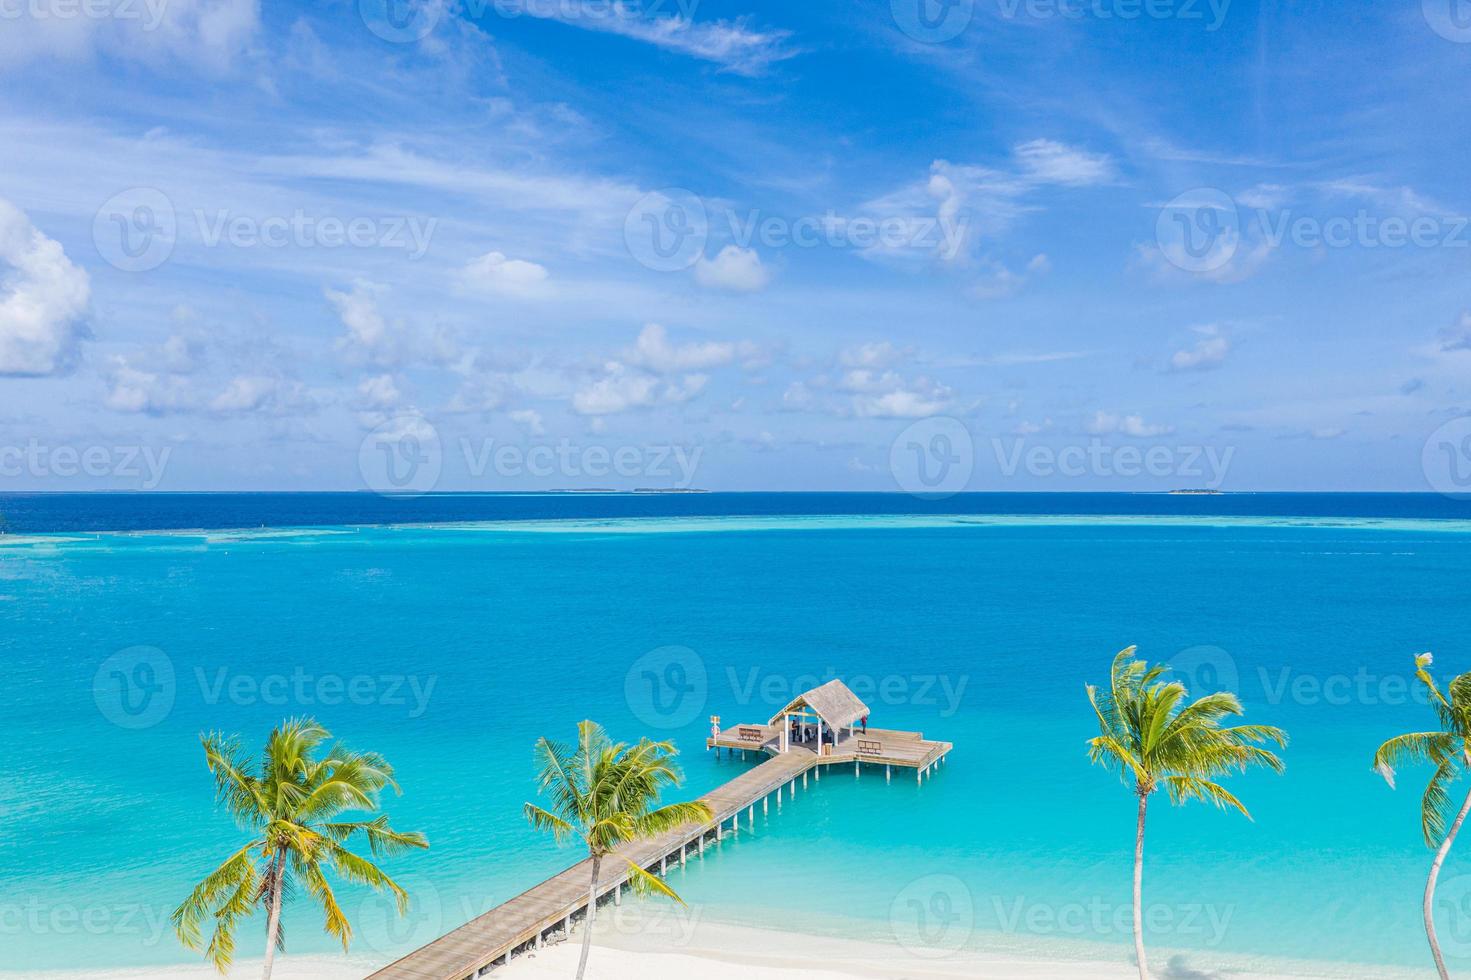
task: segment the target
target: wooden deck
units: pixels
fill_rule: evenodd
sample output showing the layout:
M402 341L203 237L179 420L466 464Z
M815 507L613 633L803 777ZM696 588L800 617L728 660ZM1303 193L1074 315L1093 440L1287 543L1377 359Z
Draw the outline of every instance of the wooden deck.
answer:
M753 821L757 804L766 812L770 797L786 791L794 794L799 780L805 785L807 772L831 765L882 765L889 776L895 766L913 770L921 782L952 748L951 743L926 741L917 733L871 729L832 748L831 754L819 756L815 742L794 745L785 753L779 753L775 726L737 726L707 741L707 748L760 752L771 757L722 785L701 799L713 810L714 820L704 826L690 825L657 838L625 846L603 861L598 901L612 895L616 902L628 877L624 857L649 870L660 870L666 862L679 862L738 829L743 812ZM586 910L592 861L586 859L372 974L370 980L460 980L485 975L524 949L538 947L549 936L569 932L573 915ZM859 755L859 738L876 743L879 752ZM761 739L742 738L740 728L763 728Z
M953 743L923 739L922 733L873 728L864 733L844 734L836 745L826 744L820 757L815 739L789 744L788 754L803 754L811 757L815 765L850 765L856 762L916 770L916 775L921 778L953 749ZM780 752L780 725L736 725L721 731L718 737L707 738L705 746L719 750L757 752L778 756Z

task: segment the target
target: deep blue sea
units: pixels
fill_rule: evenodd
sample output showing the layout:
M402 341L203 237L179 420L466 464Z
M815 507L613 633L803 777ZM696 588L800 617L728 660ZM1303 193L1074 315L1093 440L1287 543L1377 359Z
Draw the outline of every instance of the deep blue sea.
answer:
M380 751L398 767L403 793L384 804L397 826L425 831L433 847L388 864L416 899L409 919L392 920L381 900L344 888L359 934L353 950L385 961L528 887L578 857L529 831L519 810L533 796L531 743L591 716L623 739L656 734L680 745L692 795L750 765L703 751L709 716L764 722L793 692L838 675L869 701L874 726L918 729L957 747L933 780L830 774L710 856L671 875L696 917L904 940L913 908L942 908L969 945L1051 950L1089 942L1127 962L1134 801L1115 776L1089 766L1083 744L1097 729L1083 692L1124 645L1175 664L1193 687L1238 690L1250 719L1289 730L1286 776L1256 773L1231 780L1256 820L1156 798L1150 818L1145 897L1152 945L1187 950L1190 968L1209 970L1261 957L1409 967L1426 964L1418 901L1430 858L1417 829L1425 771L1405 771L1394 791L1369 769L1372 752L1385 737L1433 723L1412 682L1411 656L1431 649L1442 678L1470 668L1471 513L1467 504L1429 495L964 495L939 502L875 494L449 495L394 500L366 494L0 495L0 643L5 669L0 704L0 967L72 969L191 961L167 928L167 914L242 838L214 806L197 734L222 729L256 744L286 715L313 714L348 744ZM1452 853L1440 887L1451 972L1471 970L1471 840ZM287 912L289 952L332 950L308 904ZM259 956L256 925L241 936L241 956Z

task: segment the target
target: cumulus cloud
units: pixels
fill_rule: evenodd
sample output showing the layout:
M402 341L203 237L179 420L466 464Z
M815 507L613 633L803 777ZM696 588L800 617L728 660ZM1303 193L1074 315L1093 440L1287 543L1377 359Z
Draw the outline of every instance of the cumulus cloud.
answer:
M524 429L530 436L541 436L545 434L545 427L542 415L534 409L513 410L509 415L510 419Z
M1116 433L1136 438L1146 438L1164 435L1173 432L1173 428L1165 425L1147 423L1139 414L1120 415L1103 411L1098 411L1084 423L1086 431L1094 435L1112 434Z
M90 300L90 284L86 272L71 263L60 244L41 233L18 208L0 198L0 267L10 269L0 282L0 375L43 376L62 372L74 365L82 340L88 336L83 320Z
M575 392L572 398L572 409L579 414L596 416L620 413L635 408L645 407L656 404L659 379L644 373L630 370L621 363L611 362L605 366L605 375Z
M744 248L734 245L725 245L712 261L701 257L694 267L695 280L702 286L737 292L755 292L765 287L770 280L770 273L762 264L759 254L753 248Z
M851 409L857 416L875 418L915 418L936 414L951 406L954 393L947 386L924 377L907 379L895 372L860 368L846 372L837 384L837 388L851 395Z
M866 343L844 349L838 353L838 362L845 367L878 368L889 367L911 356L913 352L910 348L899 348L888 341Z
M468 288L527 298L546 294L545 286L549 276L548 270L540 264L524 260L508 258L503 252L491 251L467 264L461 272L461 281Z
M1230 341L1214 326L1194 328L1201 338L1193 345L1176 351L1170 358L1170 370L1177 372L1209 370L1220 367L1224 362L1230 350Z
M210 402L210 411L221 414L254 414L285 415L294 414L309 407L310 401L306 389L300 382L281 377L260 375L239 375L229 380L224 388Z
M624 358L628 363L660 374L706 370L731 364L739 357L750 357L756 354L755 346L747 342L707 341L679 345L670 341L667 330L661 324L649 323L641 330L634 348L625 353Z

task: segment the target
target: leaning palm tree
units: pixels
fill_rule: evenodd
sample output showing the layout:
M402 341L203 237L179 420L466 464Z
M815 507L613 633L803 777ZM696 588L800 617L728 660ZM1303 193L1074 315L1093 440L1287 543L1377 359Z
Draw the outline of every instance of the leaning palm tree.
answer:
M409 897L381 868L343 846L361 836L375 857L391 856L409 849L429 846L422 833L394 831L383 814L369 819L341 820L343 813L377 811L379 794L386 786L398 791L390 765L375 753L354 752L335 744L318 759L318 751L331 734L312 719L291 719L270 733L258 766L247 756L237 737L211 733L201 736L207 765L214 778L218 803L253 837L199 883L171 916L178 936L187 947L203 951L208 961L224 974L234 958L236 925L259 906L267 910L266 946L263 978L270 979L276 950L284 945L280 919L285 893L301 887L324 908L326 930L348 947L352 930L324 872L329 867L345 881L392 893L402 915ZM205 946L202 925L212 919L213 932Z
M673 759L677 752L671 742L654 742L645 738L633 745L612 742L600 725L587 721L580 722L575 745L540 738L534 750L540 769L537 781L539 791L549 795L550 810L527 802L523 811L533 827L551 832L559 843L575 835L587 848L592 863L585 926L576 978L583 979L589 952L602 860L623 844L651 837L689 823L706 823L714 816L705 803L693 802L658 805L662 790L679 786L683 778ZM630 885L641 894L658 894L683 902L669 886L637 863L626 858Z
M1415 658L1416 677L1426 688L1440 727L1437 731L1407 733L1388 740L1380 746L1374 757L1374 767L1393 788L1395 767L1411 762L1428 762L1435 767L1422 799L1421 810L1422 833L1427 846L1435 849L1423 899L1422 914L1429 944L1441 980L1449 977L1433 923L1433 899L1441 867L1471 807L1471 791L1453 815L1448 785L1463 773L1471 769L1471 672L1454 677L1448 687L1449 697L1443 694L1427 670L1433 661L1432 654L1424 652Z
M1104 692L1089 684L1085 689L1099 721L1100 735L1089 741L1089 757L1093 763L1117 770L1138 797L1133 884L1133 937L1140 980L1148 980L1142 923L1142 883L1144 835L1148 798L1162 786L1176 806L1196 798L1250 816L1242 802L1215 780L1226 774L1261 765L1279 773L1285 768L1279 757L1259 744L1268 741L1285 748L1287 736L1277 728L1255 725L1222 727L1223 718L1242 715L1242 707L1233 693L1217 692L1188 701L1189 693L1181 682L1166 680L1167 665L1151 666L1137 657L1133 645L1121 651L1114 659L1109 690Z

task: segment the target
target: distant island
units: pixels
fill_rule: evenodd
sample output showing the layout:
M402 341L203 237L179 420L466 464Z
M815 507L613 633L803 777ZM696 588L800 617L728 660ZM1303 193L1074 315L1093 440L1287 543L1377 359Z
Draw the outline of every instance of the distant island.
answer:
M1188 488L1184 489L1176 489L1168 492L1172 495L1218 495L1223 492L1215 489L1195 488Z

